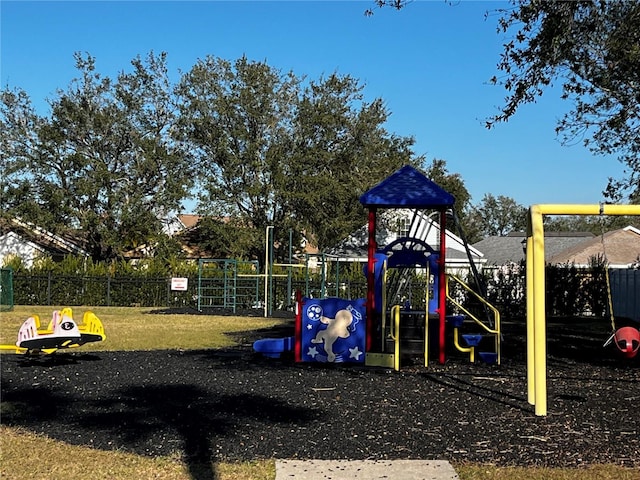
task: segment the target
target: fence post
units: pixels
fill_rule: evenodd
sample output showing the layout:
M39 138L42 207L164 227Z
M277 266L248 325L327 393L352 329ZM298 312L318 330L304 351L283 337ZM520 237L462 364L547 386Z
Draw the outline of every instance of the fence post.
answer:
M51 271L48 271L47 280L47 305L51 305Z
M107 306L111 306L110 292L111 288L111 276L109 275L107 275Z

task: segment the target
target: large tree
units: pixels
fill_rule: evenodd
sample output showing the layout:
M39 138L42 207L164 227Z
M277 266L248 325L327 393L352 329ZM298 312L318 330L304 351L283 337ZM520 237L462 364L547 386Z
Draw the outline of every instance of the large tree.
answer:
M180 128L184 140L193 146L197 161L200 211L221 220L228 217L242 221L246 228L254 228L256 235L285 216L276 200L276 178L286 153L282 148L292 121L299 80L291 73L283 75L263 62L251 62L245 56L234 62L211 56L198 61L182 78L178 90L182 98ZM255 256L259 253L255 251L249 254Z
M72 81L67 90L59 90L55 98L50 101L51 113L49 117L37 115L24 92L7 88L2 91L1 125L3 130L2 167L8 174L2 184L3 206L8 214L20 216L58 233L72 228L84 232L88 248L94 259L116 258L129 248L153 241L161 230L160 219L163 214L177 209L192 183L193 177L187 151L171 137L171 127L175 122L176 106L166 67L166 56L150 53L145 60L137 58L132 61L133 72L121 73L115 81L96 72L95 59L89 55L75 54L76 65L81 77Z
M272 224L275 228L276 246L281 246L280 257L287 251L289 231L306 233L321 248L331 245L364 221L364 211L358 201L358 195L401 165L410 162L412 139L390 135L382 126L388 115L381 100L364 101L360 82L348 76L333 75L305 83L291 72L284 74L263 62L250 61L243 57L232 63L212 56L199 61L182 79L178 90L183 99L180 125L185 140L191 143L198 153L201 187L200 204L206 213L239 218L244 225L253 227L257 236Z
M313 238L321 249L331 246L361 226L366 220L366 213L359 201L359 195L405 164L419 165L422 158L412 158L413 139L390 134L383 126L389 114L380 98L367 103L362 95L363 86L354 77L333 75L311 82L302 90L295 114L292 133L292 146L286 171L279 177L282 181L281 196L283 202L305 231L313 233Z

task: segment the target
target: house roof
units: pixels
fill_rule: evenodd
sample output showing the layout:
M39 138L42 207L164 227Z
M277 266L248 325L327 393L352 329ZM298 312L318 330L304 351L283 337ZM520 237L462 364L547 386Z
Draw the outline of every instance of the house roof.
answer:
M524 244L527 235L523 232L513 232L506 236L491 236L472 245L485 255L487 265L504 265L512 262L517 263L524 260L525 256ZM545 260L548 262L554 256L576 245L594 238L594 234L590 232L545 232Z
M612 267L624 268L633 263L640 258L640 230L630 226L622 229L611 231L606 233L602 236L591 238L577 244L548 258L548 263L557 264L565 264L588 265L593 257L602 256L608 263Z
M396 208L424 208L441 209L453 206L456 198L410 165L406 165L398 170L360 196L360 201L364 207Z
M194 214L180 214L179 213L178 218L183 225L187 229L194 227L200 220L202 218L200 215Z
M3 220L0 224L0 233L8 234L10 231L32 245L37 245L41 251L45 251L53 255L61 255L72 254L89 255L86 251L73 240L53 233L29 222L25 221L18 217L15 217L8 220Z
M0 251L0 255L5 254L10 254L14 253L3 250L9 245L23 244L39 252L46 253L45 247L37 243L31 241L25 238L17 233L13 231L9 231L3 234L0 234L0 249L3 251Z

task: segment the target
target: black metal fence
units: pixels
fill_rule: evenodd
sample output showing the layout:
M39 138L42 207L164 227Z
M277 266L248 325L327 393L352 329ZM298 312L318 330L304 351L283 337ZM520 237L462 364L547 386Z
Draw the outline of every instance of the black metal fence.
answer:
M199 284L197 276L188 278L188 288L184 291L172 291L170 277L154 277L62 276L54 274L32 275L13 273L13 303L27 305L57 305L130 306L198 309ZM575 316L584 315L603 316L607 314L608 299L604 269L580 269L565 267L547 267L546 298L548 315L557 316ZM366 297L366 281L322 282L315 280L291 280L275 276L267 286L268 311L293 309L295 291L300 290L303 295L312 297L333 296L353 299ZM488 273L488 299L501 313L503 317L524 317L526 312L524 267L514 266L511 270L505 269ZM615 316L622 314L638 317L640 306L640 270L611 272ZM256 285L255 279L247 279L247 299L237 303L240 308L264 309L265 290L263 281ZM425 279L418 276L412 280L410 295L415 299L423 299L426 286ZM206 307L227 307L222 304L211 304ZM221 278L220 288L226 288ZM468 296L462 301L472 301Z
M14 303L22 305L55 305L130 306L176 308L222 308L227 309L234 305L241 309L263 309L265 295L264 282L256 283L254 279L238 278L233 284L221 277L202 279L200 286L197 276L187 278L187 290L177 291L171 289L172 278L168 277L108 276L65 276L52 273L42 275L14 274L13 283ZM289 281L285 278L274 278L268 283L267 296L270 300L269 310L292 310L295 298L295 293L298 289L305 295L314 297L327 296L342 296L346 298L357 298L366 296L366 282L345 282L338 285L317 280L297 280ZM206 293L206 302L198 302L198 296ZM230 295L238 296L232 303ZM211 294L215 289L216 295Z
M197 278L189 279L189 285L187 291L171 291L171 278L110 277L106 276L99 277L81 276L62 276L50 273L46 275L14 275L14 300L16 304L33 305L73 305L118 306L175 307L192 305L197 295Z

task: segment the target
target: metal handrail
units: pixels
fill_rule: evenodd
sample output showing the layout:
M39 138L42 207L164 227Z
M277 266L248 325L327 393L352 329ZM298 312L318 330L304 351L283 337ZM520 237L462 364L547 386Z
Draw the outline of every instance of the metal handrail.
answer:
M454 330L454 345L458 351L465 353L470 353L470 359L471 363L475 363L475 347L471 346L467 347L460 345L459 338L459 328L455 327Z
M399 336L400 328L400 313L401 305L394 305L391 309L391 315L393 319L393 323L390 324L390 335L394 342L394 370L399 372L400 366L400 334Z
M450 296L448 282L445 284L446 297L455 305L478 325L491 334L495 335L495 345L497 357L497 363L500 364L501 355L500 350L501 333L500 330L500 312L491 304L467 285L466 283L456 276L452 274L447 274L447 276L455 281L478 299L482 303L492 311L494 315L495 324L495 328L491 328L486 325L463 306L460 303Z

